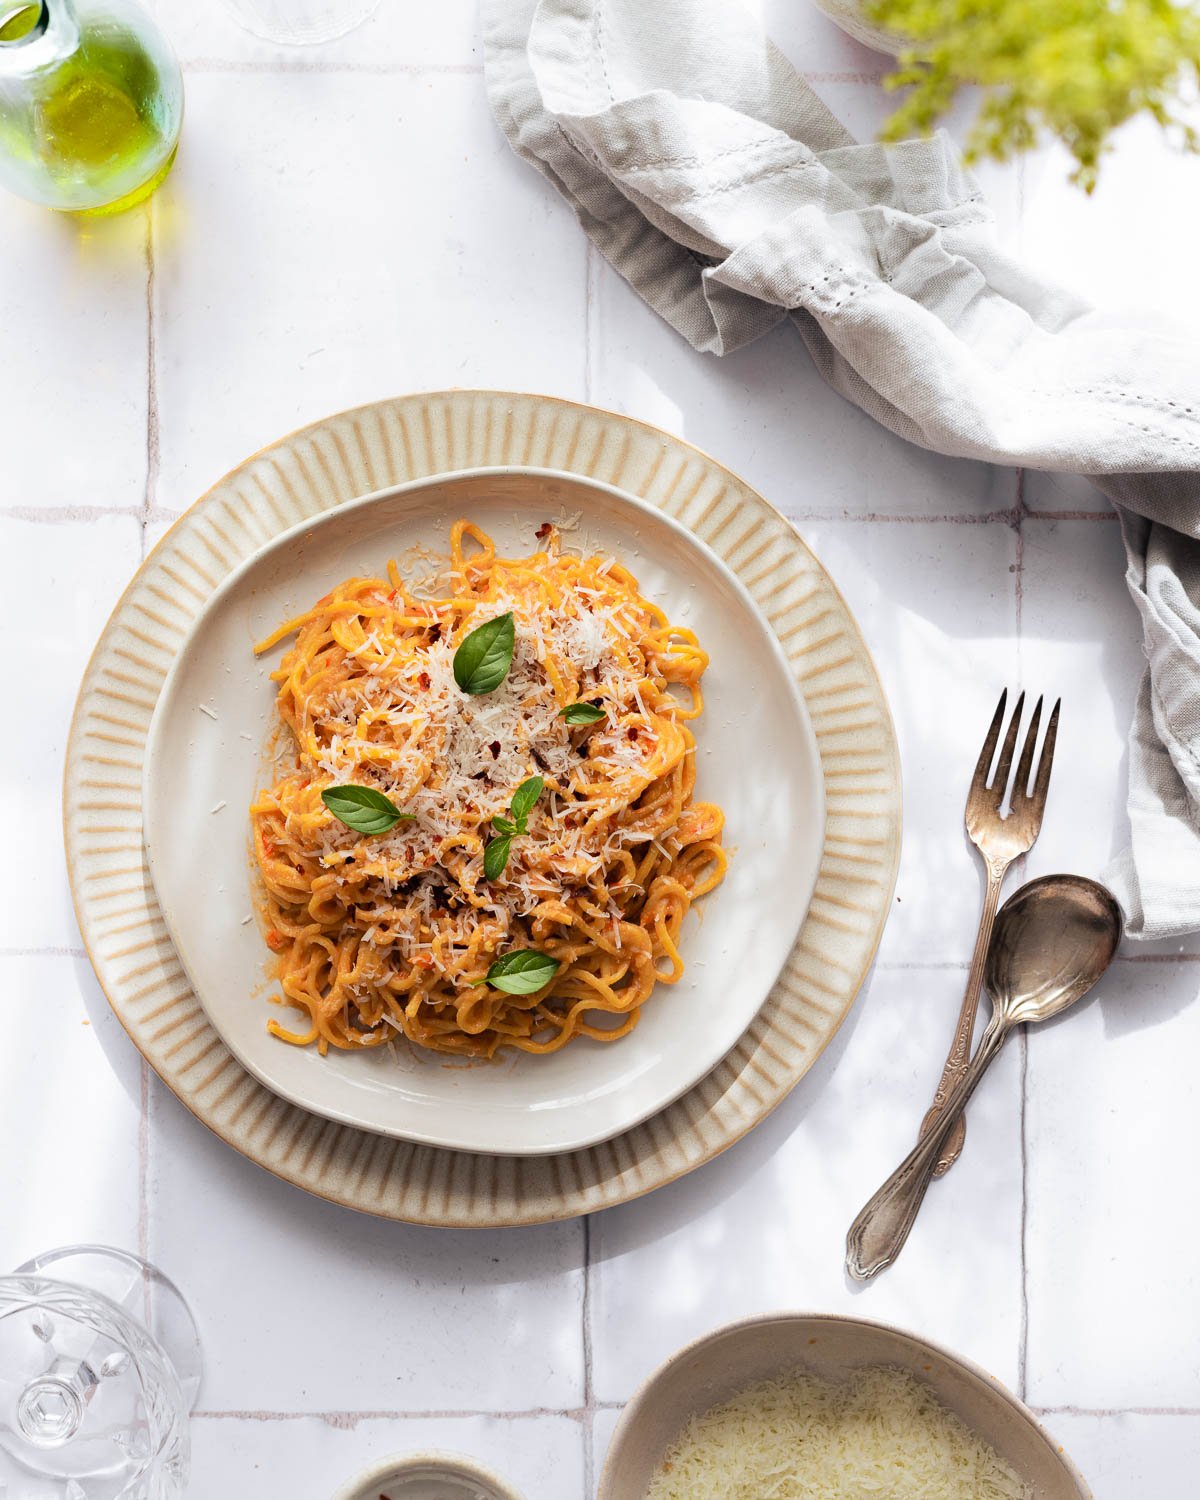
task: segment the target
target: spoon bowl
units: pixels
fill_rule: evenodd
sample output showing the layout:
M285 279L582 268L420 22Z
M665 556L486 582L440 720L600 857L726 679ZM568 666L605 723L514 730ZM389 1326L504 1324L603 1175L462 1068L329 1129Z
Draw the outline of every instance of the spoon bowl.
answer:
M1123 932L1122 912L1111 893L1096 881L1073 875L1048 875L1029 882L1013 895L998 914L985 969L985 985L996 1007L1011 1025L1044 1021L1062 1012L1082 998L1095 984L1113 960Z
M983 979L993 1001L992 1017L966 1070L946 1100L941 1117L856 1217L847 1237L847 1270L855 1280L867 1280L895 1261L907 1238L929 1185L944 1144L978 1084L1012 1032L1023 1023L1044 1021L1063 1012L1089 992L1113 960L1123 932L1123 916L1113 896L1094 880L1070 875L1051 875L1027 883L1006 902L996 918Z

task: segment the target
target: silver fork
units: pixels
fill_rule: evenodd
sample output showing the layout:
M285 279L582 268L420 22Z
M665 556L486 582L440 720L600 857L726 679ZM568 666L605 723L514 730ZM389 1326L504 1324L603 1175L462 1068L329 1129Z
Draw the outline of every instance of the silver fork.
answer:
M1006 732L995 774L989 785L989 773L1004 722L1008 691L1001 694L970 785L965 812L966 832L983 857L988 881L974 952L952 1045L931 1107L923 1120L919 1137L923 1139L941 1117L949 1095L967 1069L987 953L1005 876L1012 862L1031 848L1040 831L1053 760L1061 703L1058 699L1051 713L1033 787L1029 785L1034 762L1043 703L1040 696L1025 737L1010 798L1010 815L1001 818L1024 702L1024 692L1019 696ZM943 1176L960 1156L965 1140L965 1118L960 1118L948 1135L933 1175Z

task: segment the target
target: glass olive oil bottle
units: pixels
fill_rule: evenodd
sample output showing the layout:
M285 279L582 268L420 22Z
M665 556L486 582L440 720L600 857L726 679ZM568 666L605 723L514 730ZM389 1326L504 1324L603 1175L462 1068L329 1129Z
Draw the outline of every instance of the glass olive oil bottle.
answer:
M182 117L183 87L178 63L154 21L132 0L0 0L0 184L27 198L59 210L92 213L117 212L147 197L166 175L175 156Z

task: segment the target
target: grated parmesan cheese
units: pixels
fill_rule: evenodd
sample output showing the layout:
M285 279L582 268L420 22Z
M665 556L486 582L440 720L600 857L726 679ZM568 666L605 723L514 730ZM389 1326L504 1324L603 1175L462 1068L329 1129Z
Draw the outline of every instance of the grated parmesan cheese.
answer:
M930 1389L899 1369L871 1368L854 1372L845 1383L833 1383L802 1372L752 1385L730 1400L692 1418L654 1475L644 1500L1033 1500L1033 1490L986 1444L940 1404Z

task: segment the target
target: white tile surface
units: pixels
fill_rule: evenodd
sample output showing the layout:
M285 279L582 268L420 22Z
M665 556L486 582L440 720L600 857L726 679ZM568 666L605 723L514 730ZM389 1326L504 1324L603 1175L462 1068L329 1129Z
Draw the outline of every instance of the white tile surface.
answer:
M617 1413L581 1406L626 1398L638 1378L687 1338L743 1313L784 1306L847 1310L914 1326L1019 1382L1026 1311L1028 1390L1105 1500L1189 1495L1200 1446L1200 1416L1114 1412L1112 1408L1200 1408L1200 1358L1192 1348L1200 1288L1186 1255L1164 1262L1162 1244L1195 1234L1192 1155L1200 1104L1188 1067L1197 1043L1200 939L1123 960L1093 1008L1029 1039L1025 1182L1020 1157L1021 1052L1011 1050L973 1107L965 1162L933 1192L901 1263L867 1291L851 1290L840 1268L848 1220L907 1147L930 1093L956 1008L980 890L960 820L966 780L1000 685L1061 686L1067 704L1050 814L1028 870L1099 868L1122 837L1123 736L1141 657L1113 523L1064 519L1107 509L1086 481L950 461L903 445L825 388L790 327L725 361L697 356L592 255L564 204L497 136L483 98L474 0L416 8L384 0L372 22L327 48L272 48L233 24L222 0L152 0L188 67L188 119L177 171L155 201L151 328L146 211L82 225L0 200L0 312L11 357L0 361L5 465L0 477L0 567L7 608L0 638L20 715L0 760L7 828L22 857L0 875L0 1004L10 1007L10 1058L0 1062L0 1268L49 1245L91 1236L149 1249L184 1286L199 1316L209 1378L195 1435L194 1500L277 1493L321 1497L373 1456L432 1444L474 1453L511 1476L530 1500L581 1500L600 1470ZM154 1084L143 1126L141 1066L79 957L58 841L60 760L76 683L111 601L171 517L251 449L329 410L388 394L447 384L493 384L592 399L683 434L745 476L800 524L856 610L892 701L905 765L906 837L897 904L876 972L841 1035L793 1098L747 1140L700 1173L591 1223L591 1380L584 1370L582 1226L477 1235L436 1234L349 1215L276 1182L224 1148ZM1150 303L1182 325L1200 319L1193 283L1196 162L1165 155L1150 127L1132 127L1090 202L1068 189L1055 152L980 171L1004 240L1096 299ZM746 0L844 123L865 137L888 112L878 58L798 0ZM1013 509L1023 498L1019 587Z
M595 1413L592 1425L593 1472L594 1476L593 1495L598 1487L603 1471L603 1467L620 1415L620 1411L612 1408L602 1408ZM592 1500L592 1496L588 1495L587 1500Z
M150 6L179 56L191 70L233 65L300 70L481 67L474 0L443 0L418 11L401 0L381 0L373 15L347 34L328 43L302 46L270 43L244 27L224 0L150 0ZM329 13L338 8L338 0L329 0ZM266 0L261 9L269 11L274 0Z
M328 412L412 389L485 385L583 395L585 247L575 223L493 132L478 76L453 74L221 73L189 78L190 145L155 202L157 383L161 456L156 501L180 509L247 453ZM521 268L498 283L499 266Z
M961 1167L933 1189L898 1264L864 1291L850 1283L843 1270L845 1233L859 1208L909 1150L937 1082L938 1058L957 1008L962 977L958 970L877 970L838 1037L790 1099L756 1132L708 1166L646 1200L604 1212L592 1219L592 1342L596 1396L603 1401L622 1401L675 1348L723 1322L772 1309L841 1311L900 1324L952 1344L1011 1384L1019 1374L1021 1185L1018 1048L1002 1056L972 1107L967 1147Z
M789 323L729 357L698 355L596 254L594 264L592 398L600 406L634 415L682 436L720 459L790 516L892 514L982 514L1011 509L1017 500L1012 472L924 452L895 437L833 391L820 379L798 332ZM844 462L847 451L856 454L853 466Z
M138 1240L141 1061L109 1009L85 960L64 956L0 956L0 1012L5 1040L0 1052L0 1096L7 1125L5 1149L0 1155L0 1275L38 1253L61 1245L94 1242L136 1247Z
M584 1494L582 1425L577 1420L559 1416L512 1418L482 1417L331 1420L308 1418L281 1421L240 1418L201 1418L192 1424L193 1474L187 1500L225 1500L245 1496L325 1500L362 1470L383 1459L432 1450L473 1457L519 1488L526 1500L562 1500Z
M1200 1271L1189 1249L1200 1227L1200 1198L1192 1165L1194 1143L1200 1130L1200 1087L1193 1064L1200 1041L1200 963L1138 960L1118 963L1101 982L1095 1002L1032 1035L1029 1042L1028 1183L1029 1392L1032 1400L1047 1407L1200 1407L1200 1357L1193 1314L1200 1298Z
M1082 513L1105 517L1105 525L1116 526L1115 514L1107 497L1089 480L1084 477L1029 470L1023 476L1022 496L1025 505L1035 516L1048 512L1071 515Z
M9 835L22 851L21 865L2 878L5 895L0 904L0 949L32 949L78 945L61 847L61 805L63 757L70 716L82 673L101 627L140 559L139 525L135 517L120 515L61 525L6 517L0 520L0 589L7 605L0 619L0 649L12 679L7 722L20 732L0 735L0 806Z
M1200 308L1194 294L1194 245L1200 226L1200 197L1196 192L1196 158L1167 149L1155 124L1140 119L1123 128L1116 151L1104 158L1098 187L1091 197L1063 188L1070 161L1061 149L1041 151L1028 159L1025 174L1025 208L1022 227L1022 252L1036 268L1104 307L1152 313L1169 321L1179 335L1200 332ZM1192 118L1200 123L1200 107Z
M1124 784L1127 734L1144 662L1140 618L1124 582L1125 556L1117 526L1106 521L1026 521L1023 526L1021 680L1031 697L1062 695L1063 703L1052 783L1041 835L1027 862L1030 876L1062 869L1099 877L1111 857L1129 842L1123 799L1114 793L1114 768Z
M0 317L5 353L0 359L0 430L3 434L3 463L0 467L0 509L140 507L146 484L147 320L146 215L140 210L112 220L72 220L0 193Z
M803 523L799 530L833 575L857 618L884 682L897 728L903 774L905 833L894 908L880 951L885 961L969 960L982 892L981 865L963 830L963 811L971 774L1001 689L1016 680L1018 667L1016 640L1015 533L1005 525L956 523Z
M1050 1432L1058 1439L1089 1482L1099 1500L1115 1497L1131 1500L1165 1500L1190 1494L1200 1459L1200 1415L1155 1415L1124 1413L1082 1414L1051 1412L1043 1420Z
M368 1411L510 1411L575 1408L583 1401L582 1225L573 1223L533 1230L439 1232L352 1214L279 1181L225 1147L155 1082L150 1105L150 1253L166 1265L187 1264L187 1292L200 1324L209 1366L203 1399L209 1410ZM218 1254L196 1255L196 1246L215 1234ZM230 1276L230 1255L237 1259L238 1274Z

